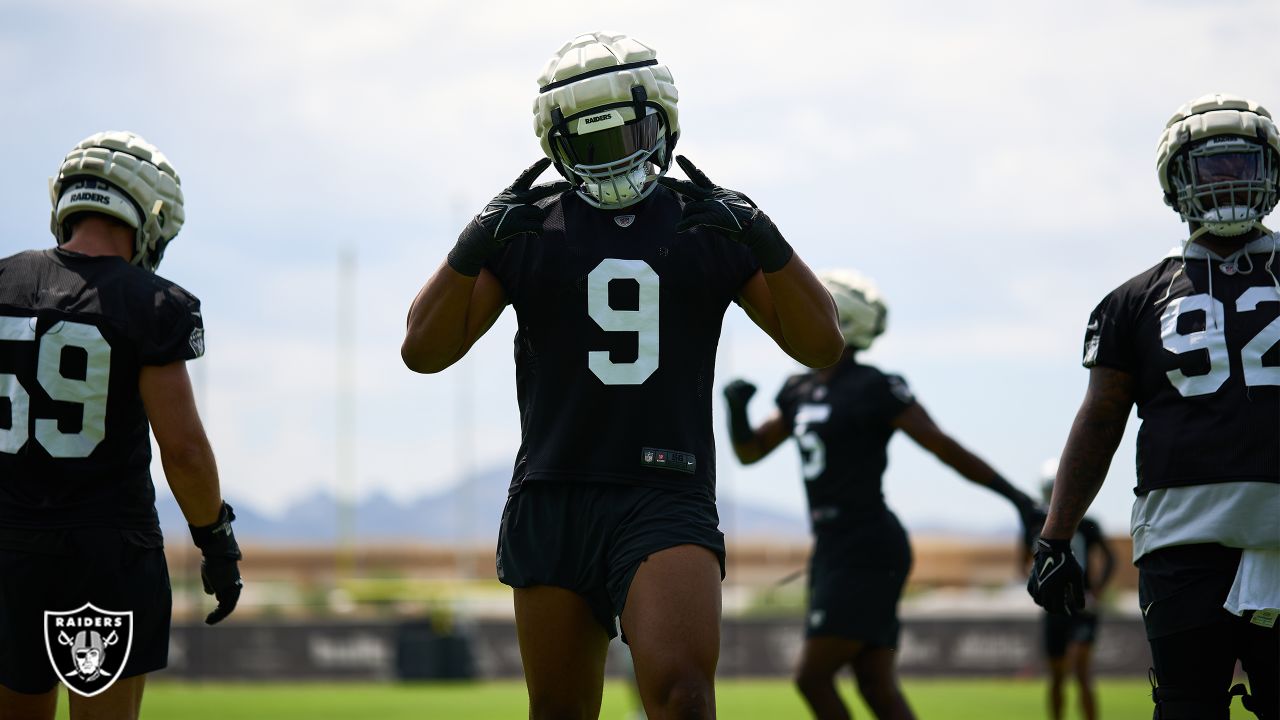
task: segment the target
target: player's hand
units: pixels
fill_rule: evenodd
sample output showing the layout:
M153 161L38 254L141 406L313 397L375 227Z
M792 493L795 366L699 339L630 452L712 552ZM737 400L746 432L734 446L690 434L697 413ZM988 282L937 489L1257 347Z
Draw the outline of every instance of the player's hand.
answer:
M1043 606L1050 614L1073 615L1082 610L1085 604L1083 573L1071 550L1070 540L1054 540L1041 537L1036 540L1034 560L1027 586L1028 592L1038 605Z
M757 391L757 387L753 384L745 380L739 379L735 379L727 384L722 391L730 409L745 408L751 399Z
M676 161L690 180L686 181L666 176L659 179L659 183L687 198L681 219L676 226L677 233L703 226L718 229L731 238L744 244L753 251L765 272L773 272L782 268L792 257L792 250L769 218L743 193L717 186L684 155L676 155Z
M448 263L455 271L468 276L477 276L485 263L517 235L525 233L540 233L547 210L536 205L538 201L560 193L572 187L569 183L562 181L532 187L533 181L552 164L548 158L542 158L521 173L513 183L494 198L468 223L448 257Z
M235 609L242 590L242 582L238 567L242 555L232 530L231 524L235 517L232 507L224 502L218 520L210 525L199 527L189 526L195 544L202 552L201 577L205 592L216 597L218 605L206 618L205 623L212 626L225 618Z

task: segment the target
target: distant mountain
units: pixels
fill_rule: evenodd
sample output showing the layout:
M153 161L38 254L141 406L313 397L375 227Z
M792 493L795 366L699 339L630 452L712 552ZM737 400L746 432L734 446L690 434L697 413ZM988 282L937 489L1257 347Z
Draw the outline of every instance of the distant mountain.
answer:
M496 539L501 515L507 496L510 469L496 467L472 476L469 480L439 492L423 495L406 502L400 502L383 493L374 493L360 500L353 509L356 542L383 543L401 541L430 543L451 542L492 542ZM251 505L227 498L236 509L236 534L242 541L308 544L331 544L337 540L339 519L337 501L330 493L319 491L295 502L277 517L257 512ZM805 539L808 534L807 520L800 515L776 510L759 505L720 498L718 504L722 530L734 538ZM164 494L156 503L165 534L175 537L188 535L185 521L173 497Z

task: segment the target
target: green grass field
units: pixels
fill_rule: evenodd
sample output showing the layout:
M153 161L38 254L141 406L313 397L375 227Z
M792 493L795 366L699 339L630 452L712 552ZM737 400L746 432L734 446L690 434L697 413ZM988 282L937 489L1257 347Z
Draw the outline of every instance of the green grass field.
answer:
M193 684L156 681L147 688L142 716L148 720L222 720L233 719L294 720L417 720L448 718L509 720L526 716L525 691L521 681L465 684ZM916 680L905 683L906 694L918 716L924 720L1034 720L1043 717L1043 682L1026 680L983 680L937 681ZM808 717L799 697L785 680L722 680L717 687L719 717L729 720L758 718L771 720ZM1147 683L1141 680L1099 682L1101 717L1128 720L1150 718L1152 710ZM624 685L614 682L606 686L601 719L622 720L628 717L631 702ZM853 700L852 682L844 681L842 689L855 710L855 719L872 717L861 704ZM1235 702L1232 719L1253 718ZM65 698L61 699L58 718L67 718Z

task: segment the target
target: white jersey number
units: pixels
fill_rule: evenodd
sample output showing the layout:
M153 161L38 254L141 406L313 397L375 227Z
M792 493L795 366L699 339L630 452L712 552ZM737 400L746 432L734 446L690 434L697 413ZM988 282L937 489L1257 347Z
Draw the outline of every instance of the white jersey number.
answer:
M1185 397L1211 394L1221 388L1231 374L1229 351L1225 337L1225 315L1223 303L1205 293L1171 300L1161 315L1161 335L1164 348L1172 353L1179 354L1205 349L1209 354L1210 371L1202 375L1188 376L1180 370L1167 371L1167 376L1171 383ZM1245 385L1249 386L1280 385L1280 367L1267 367L1262 364L1262 356L1280 340L1280 317L1278 317L1241 348L1240 353ZM1249 287L1236 301L1236 310L1241 313L1255 311L1261 303L1280 302L1280 290L1272 286ZM1206 313L1205 329L1185 334L1177 333L1178 318L1183 314L1197 311Z
M824 443L816 431L810 429L811 424L826 423L830 417L832 407L828 404L801 404L796 411L794 434L801 453L801 473L806 482L817 480L826 471L826 451Z
M607 332L635 332L637 337L637 358L631 362L612 362L609 351L588 351L588 364L591 371L606 385L636 385L644 383L656 370L659 364L659 276L644 260L626 260L609 258L602 261L588 276L588 314L597 325ZM609 284L616 280L633 280L639 285L638 304L636 310L616 310L609 305Z
M38 417L35 421L35 440L55 458L87 458L105 437L105 420L110 368L110 348L97 327L87 324L64 321L56 324L39 338L36 380L52 400L81 404L82 422L79 432L65 433L60 430L56 419ZM0 452L15 454L29 441L30 400L28 392L13 374L0 374L0 397L7 397L9 409L9 428L0 428ZM0 317L0 341L37 342L33 317ZM76 348L86 353L85 379L67 378L61 371L63 352L66 348Z

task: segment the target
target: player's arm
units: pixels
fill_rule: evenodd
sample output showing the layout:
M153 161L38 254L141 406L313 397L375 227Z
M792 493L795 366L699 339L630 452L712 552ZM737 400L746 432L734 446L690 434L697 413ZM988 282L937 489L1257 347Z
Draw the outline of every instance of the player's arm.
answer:
M445 262L431 277L412 303L408 316L406 335L401 351L403 362L413 371L423 373L435 373L447 368L463 356L480 336L491 327L507 302L498 279L483 266L497 255L519 234L540 234L546 210L535 203L570 188L564 181L532 187L533 182L552 162L544 157L522 172L513 183L494 198L467 224Z
M474 277L459 273L447 263L442 263L413 301L408 314L406 336L401 349L402 358L407 367L419 373L435 373L449 367L466 354L470 348L496 321L506 304L505 295L496 277L484 268Z
M676 161L688 177L688 182L665 176L658 182L687 198L677 232L701 226L714 228L749 249L761 268L739 292L739 301L750 317L790 356L808 367L817 368L826 367L838 361L845 347L838 325L836 309L830 295L782 236L770 218L743 194L716 185L685 156L677 156Z
M1091 369L1086 395L1073 423L1067 442L1060 459L1047 518L1041 533L1041 538L1067 540L1073 536L1081 520L1105 479L1111 461L1121 439L1135 398L1135 381L1130 373L1106 367L1096 366Z
M727 384L723 390L727 407L731 442L736 456L744 464L751 464L765 457L775 449L789 436L790 432L780 412L776 412L764 424L757 428L752 428L747 412L748 402L757 390L756 386L744 380L737 379Z
M1100 556L1102 561L1100 566L1096 563L1089 563L1089 567L1100 567L1091 585L1095 595L1101 595L1104 588L1112 577L1115 565L1115 558L1112 549L1097 524L1089 523L1092 532L1086 534L1087 552Z
M160 451L162 464L169 485L188 523L194 526L207 526L216 521L223 505L214 455L199 417L185 361L179 361L160 366L143 366L139 378L139 389L153 434Z
M1024 525L1038 524L1034 500L1013 486L988 464L962 445L938 426L919 402L913 402L890 421L893 426L906 432L913 440L963 477L977 484L984 486L1009 500L1017 509Z
M143 366L139 376L139 390L160 454L167 481L188 523L194 542L202 553L201 574L205 592L216 596L219 605L206 617L206 624L216 624L232 612L238 601L242 586L238 565L241 553L231 528L235 516L233 509L222 500L215 458L198 414L185 360L159 366Z
M811 368L827 367L838 360L845 346L839 331L835 306L827 290L798 255L793 254L784 266L775 272L757 272L742 288L739 301L750 318L775 341L780 348L795 360Z

